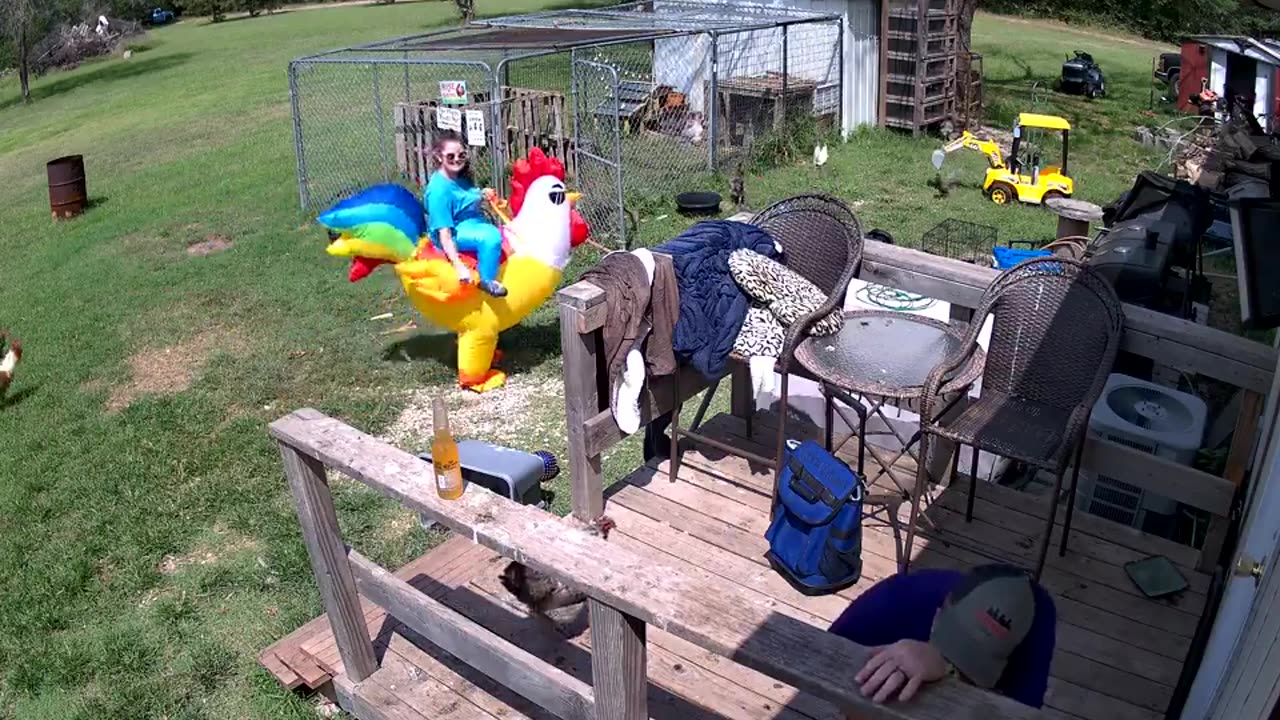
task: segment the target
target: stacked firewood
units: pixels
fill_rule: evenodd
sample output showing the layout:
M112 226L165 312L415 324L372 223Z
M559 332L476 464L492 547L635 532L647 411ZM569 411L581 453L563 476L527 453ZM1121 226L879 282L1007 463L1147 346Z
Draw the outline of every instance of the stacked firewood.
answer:
M1175 150L1173 162L1174 176L1191 182L1211 190L1226 191L1234 187L1254 183L1267 184L1270 180L1272 162L1280 162L1280 146L1274 137L1260 132L1256 124L1245 121L1233 120L1213 125L1207 123L1184 137Z

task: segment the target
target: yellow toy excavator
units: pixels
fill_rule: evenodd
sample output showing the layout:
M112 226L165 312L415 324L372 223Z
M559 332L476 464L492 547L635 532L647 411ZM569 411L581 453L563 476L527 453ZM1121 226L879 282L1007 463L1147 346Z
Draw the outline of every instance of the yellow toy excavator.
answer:
M1038 205L1053 197L1070 197L1074 190L1074 183L1067 170L1069 122L1062 117L1030 113L1020 113L1015 121L1012 144L1007 165L997 144L991 140L981 139L966 131L959 137L933 153L932 162L936 169L940 170L947 154L962 148L977 150L987 156L989 164L983 184L983 191L992 202L1002 205L1017 201ZM1027 128L1061 132L1062 141L1061 165L1042 166L1040 152L1036 150L1020 154L1025 132Z

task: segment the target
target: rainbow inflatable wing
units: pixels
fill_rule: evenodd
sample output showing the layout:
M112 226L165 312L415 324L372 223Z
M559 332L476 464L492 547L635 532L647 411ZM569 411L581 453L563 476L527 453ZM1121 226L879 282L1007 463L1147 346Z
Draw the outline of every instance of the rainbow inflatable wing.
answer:
M425 237L427 230L426 219L418 199L412 192L397 184L384 184L368 188L340 202L317 218L318 222L332 232L338 233L338 238L332 241L327 250L330 255L352 257L352 263L349 276L351 283L362 279L380 264L404 262L413 258L420 238Z
M351 258L350 282L361 280L381 264L392 264L415 308L427 319L458 334L458 375L460 385L480 392L502 386L506 375L491 367L500 332L519 323L553 293L570 258L575 236L587 239L587 227L572 207L577 194L566 192L561 168L559 175L545 164L545 156L540 164L527 164L512 180L520 183L522 194L514 216L503 226L504 258L497 278L509 291L504 298L495 298L476 290L475 258L463 252L460 257L472 270L471 283L462 283L449 260L435 248L426 234L426 219L416 195L399 185L380 185L368 188L320 215L317 221L329 230L331 241L327 251L330 255ZM551 171L531 177L539 166Z

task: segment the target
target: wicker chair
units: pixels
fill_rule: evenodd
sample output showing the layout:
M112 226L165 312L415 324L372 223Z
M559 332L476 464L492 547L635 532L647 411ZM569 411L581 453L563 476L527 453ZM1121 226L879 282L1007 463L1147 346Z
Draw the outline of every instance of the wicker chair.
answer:
M924 388L921 418L932 418L941 386L962 367L977 346L977 337L989 313L995 315L978 399L951 419L929 421L922 427L921 457L927 457L926 445L933 435L956 443L951 473L955 480L961 443L973 449L965 522L972 521L979 449L1055 473L1046 529L1040 543L1034 576L1038 579L1044 567L1067 466L1073 467L1059 554L1065 555L1070 529L1076 486L1089 415L1105 384L1117 352L1123 325L1122 305L1111 285L1094 271L1076 260L1055 257L1027 260L1001 274L985 292L961 350L933 370ZM908 559L914 535L916 508L913 504L907 537ZM916 485L923 488L927 479L927 462L920 462Z
M860 268L863 245L863 233L857 217L845 203L835 197L817 193L797 195L777 202L756 214L750 222L767 231L783 249L784 261L788 267L812 282L828 296L825 304L787 329L783 350L776 367L782 378L780 401L785 411L781 414L777 457L781 457L781 447L786 415L787 375L796 346L815 322L843 305L848 286ZM719 385L718 381L706 392L689 429L679 428L680 404L675 405L670 426L671 438L670 479L675 481L679 466L679 441L682 436L768 467L777 467L773 460L696 433ZM755 402L746 417L746 432L749 439L753 436L752 418ZM731 362L745 364L746 358L731 356ZM678 404L679 391L675 391Z

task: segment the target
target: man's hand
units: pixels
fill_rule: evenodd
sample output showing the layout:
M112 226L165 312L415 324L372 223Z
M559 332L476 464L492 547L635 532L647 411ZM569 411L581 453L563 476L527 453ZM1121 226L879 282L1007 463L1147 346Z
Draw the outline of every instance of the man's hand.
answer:
M938 650L927 643L914 640L902 640L890 645L872 648L870 658L856 676L856 681L860 683L862 696L873 696L875 702L884 703L900 690L899 700L909 701L924 683L937 681L946 676L947 663Z

